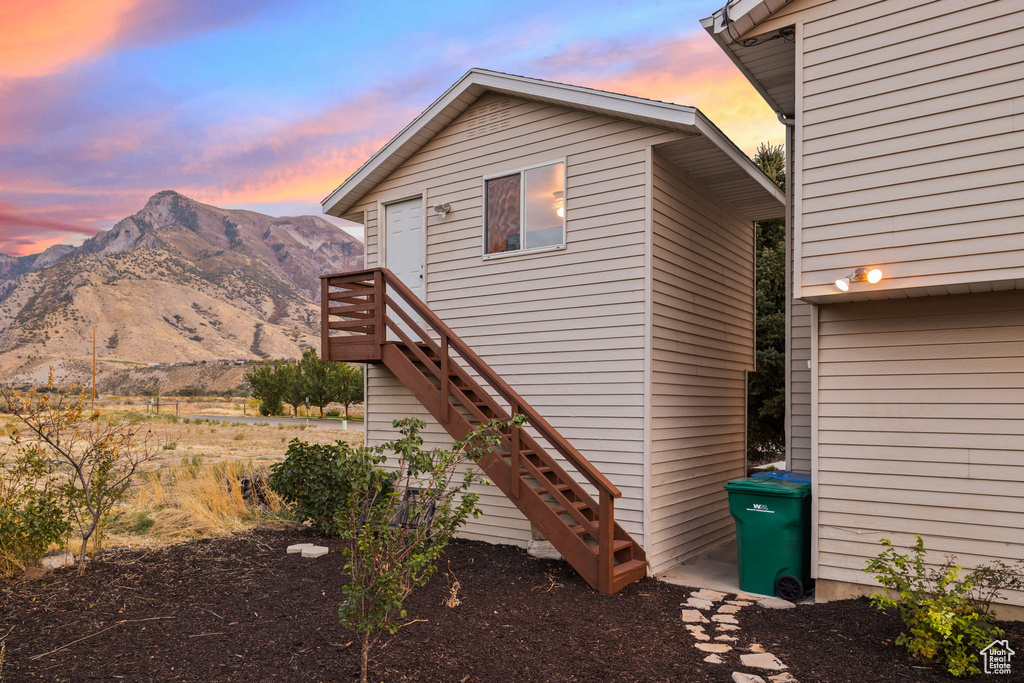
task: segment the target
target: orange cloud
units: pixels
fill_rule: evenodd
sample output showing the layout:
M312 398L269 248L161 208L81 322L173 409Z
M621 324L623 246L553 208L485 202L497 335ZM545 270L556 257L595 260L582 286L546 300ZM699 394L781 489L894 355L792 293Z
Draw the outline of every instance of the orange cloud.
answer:
M16 78L37 77L59 72L72 63L97 56L102 53L115 42L131 11L140 4L140 0L18 0L5 0L0 6L0 24L3 28L3 39L0 43L0 78Z
M539 61L539 65L550 73L555 72L557 80L635 96L697 107L743 150L752 155L760 142L783 143L785 131L768 105L707 35L699 31L676 39L650 45L607 46L602 44L579 44L559 55Z

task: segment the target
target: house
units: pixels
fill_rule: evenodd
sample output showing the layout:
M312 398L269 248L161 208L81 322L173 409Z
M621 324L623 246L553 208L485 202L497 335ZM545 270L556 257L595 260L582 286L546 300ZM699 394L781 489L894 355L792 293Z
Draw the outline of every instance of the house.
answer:
M689 107L476 69L470 71L322 202L324 211L365 225L367 271L323 278L323 352L325 359L370 362L366 378L366 441L372 444L394 439L393 419L411 415L427 419L428 444L446 445L479 422L520 412L531 418L527 428L507 430L501 451L480 464L494 485L481 489L484 516L466 526L465 536L521 546L543 536L593 585L606 593L719 545L734 534L722 483L745 473L745 374L753 369L753 222L783 215L784 195L701 112Z
M995 560L1011 562L1024 558L1024 174L1024 5L973 0L733 0L702 23L788 127L790 255L788 460L792 468L811 473L814 497L812 570L819 600L845 597L871 590L861 568L879 552L881 536L908 547L917 533L937 556L954 554L968 567ZM1007 594L1001 615L1024 617L1024 593ZM882 274L876 282L864 277L872 269Z

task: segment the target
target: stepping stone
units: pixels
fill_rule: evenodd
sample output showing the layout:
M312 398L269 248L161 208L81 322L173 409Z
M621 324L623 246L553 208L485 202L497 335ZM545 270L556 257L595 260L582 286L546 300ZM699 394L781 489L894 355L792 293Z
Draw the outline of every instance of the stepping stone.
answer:
M760 606L771 609L790 609L795 608L795 603L776 597L770 597L762 600L758 603Z
M711 637L707 634L703 632L691 632L691 634L695 640L700 641L710 641Z
M719 643L698 643L694 646L702 651L712 653L723 653L731 651L731 646Z
M724 602L727 604L741 607L749 606L751 603L750 601L736 600L728 600Z
M715 601L719 601L725 598L727 594L707 589L700 589L699 591L695 591L690 594L692 597Z
M692 633L704 633L704 627L700 625L694 624L685 624L685 628Z
M733 631L740 630L739 626L730 624L719 624L716 630L720 632Z
M733 672L732 678L733 683L765 683L764 679L757 675L738 672Z
M741 655L741 662L743 666L753 668L758 668L776 671L788 668L776 657L773 654L765 652L756 654L745 654Z
M703 661L707 663L718 664L722 664L723 662L722 658L716 654L711 654L705 657Z
M757 653L763 653L766 651L763 646L757 643L752 643L749 648L748 648L750 652Z
M291 545L287 547L287 554L299 554L306 548L314 547L314 543L304 543L300 544Z
M735 616L726 614L716 614L711 616L711 620L719 623L736 625L738 622Z
M737 638L732 636L726 635L718 635L713 639L717 641L728 642L737 642L738 640Z
M42 557L39 562L42 567L48 570L58 569L75 563L76 559L72 553L67 551L60 551Z
M681 616L682 620L687 623L708 623L708 619L698 610L694 609L683 609Z
M694 598L692 597L687 599L687 604L688 606L700 609L711 609L714 607L714 603L710 600L699 598Z
M302 549L301 554L302 558L316 558L328 554L329 548L321 546L312 545L312 546Z
M753 596L745 594L736 594L736 600L740 601L753 602L757 602L762 600L762 597Z
M797 679L788 672L784 672L784 673L772 676L769 676L768 680L772 683L798 683Z
M741 608L735 605L727 604L722 606L716 611L720 614L733 614L738 613Z

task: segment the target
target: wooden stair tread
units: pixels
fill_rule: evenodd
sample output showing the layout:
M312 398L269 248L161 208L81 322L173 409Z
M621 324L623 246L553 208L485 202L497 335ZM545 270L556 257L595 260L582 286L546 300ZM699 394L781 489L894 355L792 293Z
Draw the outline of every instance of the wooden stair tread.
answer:
M617 575L623 575L641 571L646 574L647 564L645 560L632 559L614 566L613 569L613 573Z
M584 510L589 509L589 504L584 501L576 501L571 504L578 510ZM559 505L552 508L553 512L558 515L565 514L569 514L569 512L563 505Z

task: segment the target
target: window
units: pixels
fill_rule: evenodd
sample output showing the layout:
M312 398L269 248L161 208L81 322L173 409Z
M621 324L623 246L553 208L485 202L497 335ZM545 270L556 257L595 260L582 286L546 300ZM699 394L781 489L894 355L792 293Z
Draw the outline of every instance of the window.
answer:
M485 179L485 209L484 246L485 255L564 246L565 241L564 214L565 163L558 162Z

